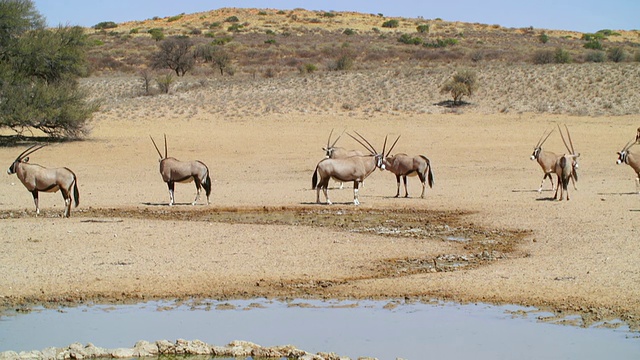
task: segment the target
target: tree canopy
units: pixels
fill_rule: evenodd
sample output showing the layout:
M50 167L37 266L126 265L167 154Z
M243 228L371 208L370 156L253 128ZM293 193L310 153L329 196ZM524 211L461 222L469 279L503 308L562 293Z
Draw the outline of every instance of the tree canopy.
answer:
M51 30L44 27L44 20L37 12L31 0L0 0L0 127L13 129L18 134L35 129L56 137L76 138L86 133L86 124L97 106L86 101L86 96L78 87L78 77L86 75L85 38L82 27L59 27Z

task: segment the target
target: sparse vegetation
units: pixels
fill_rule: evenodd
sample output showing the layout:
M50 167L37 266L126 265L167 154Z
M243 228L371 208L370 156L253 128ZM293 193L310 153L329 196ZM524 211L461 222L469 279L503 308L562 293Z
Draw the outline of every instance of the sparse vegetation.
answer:
M427 24L421 24L416 27L416 31L420 33L429 33L429 25Z
M162 93L167 94L169 93L172 83L173 85L174 79L172 73L167 73L164 75L162 75L156 78L156 81Z

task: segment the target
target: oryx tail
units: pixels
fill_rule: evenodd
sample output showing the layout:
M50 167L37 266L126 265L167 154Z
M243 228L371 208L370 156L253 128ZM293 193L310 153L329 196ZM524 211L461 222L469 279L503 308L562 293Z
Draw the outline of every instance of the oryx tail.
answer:
M426 168L427 177L428 183L430 188L433 188L434 180L433 172L432 171L432 167L430 161L426 156L420 155L418 156L422 157L425 160L427 165ZM423 178L420 180L424 180L424 175L423 173Z

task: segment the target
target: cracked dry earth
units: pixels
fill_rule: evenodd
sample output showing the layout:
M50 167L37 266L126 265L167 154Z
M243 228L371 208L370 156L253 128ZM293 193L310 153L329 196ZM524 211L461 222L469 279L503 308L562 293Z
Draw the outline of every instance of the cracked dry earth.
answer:
M209 116L204 110L186 119L179 116L148 117L144 113L126 112L126 102L118 112L106 111L97 114L92 133L86 141L55 144L32 154L30 162L52 167L69 166L78 176L82 202L69 219L59 218L63 206L59 195L41 194L42 215L35 218L31 196L15 177L5 176L0 183L0 295L3 307L26 307L34 303L55 306L92 301L110 303L138 301L142 299L199 297L220 299L262 297L369 298L423 297L467 302L512 303L583 315L585 324L618 317L637 329L640 316L640 277L637 221L640 198L635 192L633 171L627 166L616 166L616 153L635 133L637 126L633 117L569 117L527 114L411 114L390 117L339 113L335 116L274 114L254 118ZM316 192L310 189L311 176L331 128L357 130L380 148L385 136L403 134L394 151L427 155L433 163L435 184L421 200L418 179L409 178L409 198L393 198L397 187L392 173L375 171L360 190L360 207L353 207L351 187L329 189L334 205L315 204ZM581 160L578 191L571 189L571 201L553 201L549 182L542 193L536 192L543 174L529 157L539 135L557 122L567 123ZM167 206L168 194L158 172L157 154L147 135L167 134L170 155L182 160L200 159L210 167L213 183L212 205L190 205L195 192L193 185L176 184L176 206ZM7 166L26 145L0 148L0 157ZM559 153L563 148L560 138L552 136L544 146ZM355 149L360 145L345 138L338 145Z

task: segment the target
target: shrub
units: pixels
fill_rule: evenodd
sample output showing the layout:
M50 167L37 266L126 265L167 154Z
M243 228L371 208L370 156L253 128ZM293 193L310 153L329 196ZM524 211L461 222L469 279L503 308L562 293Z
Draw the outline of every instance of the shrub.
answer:
M598 63L606 61L606 57L604 52L599 50L592 50L587 53L585 57L585 61L590 62Z
M433 42L425 42L424 45L425 47L434 48L442 48L451 45L455 45L458 43L458 39L449 38L447 39L437 39Z
M168 22L172 22L180 20L184 15L185 14L181 14L179 15L173 16L168 18L167 21Z
M610 49L609 49L607 53L609 60L610 60L617 63L622 62L626 60L627 55L623 48L619 47L615 47Z
M535 52L532 60L534 64L539 64L537 65L545 64L549 64L554 62L554 52L550 50L541 50Z
M387 28L395 28L399 27L399 21L394 19L393 19L391 20L390 20L383 22L382 27Z
M235 23L233 24L227 28L227 31L232 32L239 32L244 26L240 24Z
M349 70L353 68L354 62L354 57L348 54L344 54L344 55L339 56L336 60L328 64L328 69L332 71L338 71Z
M174 79L172 73L167 73L166 75L160 76L156 79L156 81L159 87L161 92L168 94L171 86L174 81Z
M602 50L603 48L603 47L600 41L596 39L593 39L588 41L582 46L587 49L598 50Z
M429 25L427 24L421 24L423 25L418 25L416 28L417 32L422 33L428 33L429 31Z
M419 37L412 37L411 35L407 34L402 34L398 39L398 41L405 44L416 45L420 45L423 43L423 39Z
M549 40L549 36L547 34L543 33L538 36L538 39L541 43L546 44Z
M572 60L571 56L569 52L561 48L557 48L554 53L554 62L560 64L564 64L572 62Z
M300 72L301 73L312 73L316 71L317 71L317 67L315 64L311 63L307 63L299 66L298 69Z
M353 35L357 32L356 31L350 28L344 29L343 34L350 36L348 35Z
M229 23L239 22L239 18L236 16L230 16L225 19L225 22L231 22Z
M322 15L323 17L332 18L336 16L336 14L332 12L324 12Z
M99 30L103 30L108 29L115 28L118 26L115 22L111 21L107 21L105 22L101 22L93 26L94 29Z
M132 28L129 32L129 34L138 34L139 32L139 28Z
M274 39L267 39L269 40L265 40L264 43L267 44L276 44L276 40Z
M151 36L153 40L158 41L163 40L165 36L163 32L163 29L159 28L154 28L149 30L148 31L148 32Z
M478 86L477 83L477 77L475 72L470 70L462 70L455 73L450 80L447 81L441 88L441 93L450 93L453 99L453 105L459 105L463 96L472 96Z

